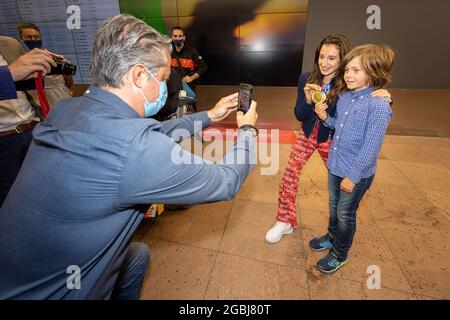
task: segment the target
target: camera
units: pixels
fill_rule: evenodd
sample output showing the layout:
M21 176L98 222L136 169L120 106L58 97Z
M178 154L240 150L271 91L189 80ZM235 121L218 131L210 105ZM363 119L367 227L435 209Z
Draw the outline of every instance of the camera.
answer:
M239 85L238 106L237 111L241 111L245 114L249 109L251 104L252 98L252 93L253 89L252 85L244 83L242 83Z
M50 73L47 75L75 75L77 67L73 64L71 63L67 60L59 56L53 55L51 55L53 60L54 60L58 66L54 67L52 65Z

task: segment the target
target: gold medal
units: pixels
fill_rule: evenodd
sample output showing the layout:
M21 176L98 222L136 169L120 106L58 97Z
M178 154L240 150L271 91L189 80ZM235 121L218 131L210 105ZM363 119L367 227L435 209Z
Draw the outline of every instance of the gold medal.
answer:
M326 95L323 91L319 90L316 90L312 95L312 100L314 104L320 103L324 103L326 100Z

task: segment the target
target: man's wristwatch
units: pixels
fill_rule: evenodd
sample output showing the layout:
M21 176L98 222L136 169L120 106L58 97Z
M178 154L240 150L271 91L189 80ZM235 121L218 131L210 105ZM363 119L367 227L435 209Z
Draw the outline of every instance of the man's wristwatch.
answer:
M252 131L254 137L258 136L259 132L257 128L251 125L247 124L246 125L242 125L240 128L239 126L239 130L246 131Z

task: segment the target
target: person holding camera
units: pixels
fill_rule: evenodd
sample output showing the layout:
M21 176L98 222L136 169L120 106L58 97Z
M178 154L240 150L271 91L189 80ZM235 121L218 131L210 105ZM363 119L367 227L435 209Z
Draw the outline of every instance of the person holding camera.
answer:
M45 83L45 93L49 102L50 106L52 106L62 99L69 98L72 96L70 89L71 89L73 82L73 76L70 74L53 74L45 77L44 81ZM31 50L37 48L42 48L42 36L40 30L38 26L32 23L22 23L19 27L19 34L22 41L27 49Z
M51 67L56 67L56 64L48 53L39 49L34 49L26 54L18 41L10 37L0 36L0 134L0 208L19 171L31 141L31 131L39 120L40 107L32 97L35 91L33 78L37 78L37 73L42 72L43 76L50 72Z
M17 179L0 210L0 299L138 299L150 258L147 244L131 242L133 234L142 220L149 203L180 204L193 204L233 199L256 162L255 145L258 132L255 126L257 115L255 101L246 113L237 112L236 121L239 128L236 142L221 162L216 164L198 157L183 149L176 142L179 138L188 137L215 122L220 121L237 110L238 93L223 97L210 111L200 112L178 119L162 122L149 118L157 113L164 104L167 96L166 82L170 73L171 42L144 22L130 15L123 14L107 19L96 35L93 45L91 71L92 84L83 96L60 101L34 130L31 146ZM80 276L74 281L74 272Z
M49 55L41 50L36 49L22 56L15 60L12 64L8 65L6 60L1 56L2 65L0 65L0 101L15 99L17 98L17 91L21 91L30 86L33 82L27 81L37 77L37 73L40 72L45 75L51 70L51 64L55 64Z

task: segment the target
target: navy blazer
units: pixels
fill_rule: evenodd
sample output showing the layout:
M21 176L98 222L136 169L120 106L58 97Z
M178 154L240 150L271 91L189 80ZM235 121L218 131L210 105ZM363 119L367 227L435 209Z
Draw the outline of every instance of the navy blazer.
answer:
M34 81L33 79L27 80L18 81L14 82L14 81L8 67L6 66L0 66L0 101L5 100L17 99L17 91L36 90Z
M309 137L313 129L316 122L317 116L314 110L314 104L308 104L304 92L304 88L307 83L310 73L304 73L299 76L298 83L298 91L297 100L294 112L296 117L302 124L302 128L304 133L307 138ZM328 138L332 138L334 131L328 128L320 121L320 124L317 141L320 142L324 142L328 140ZM330 116L334 116L336 110L337 98L334 104L328 106L327 112Z
M15 99L17 98L17 94L15 85L11 74L7 66L1 66L0 69L0 100L6 100Z

